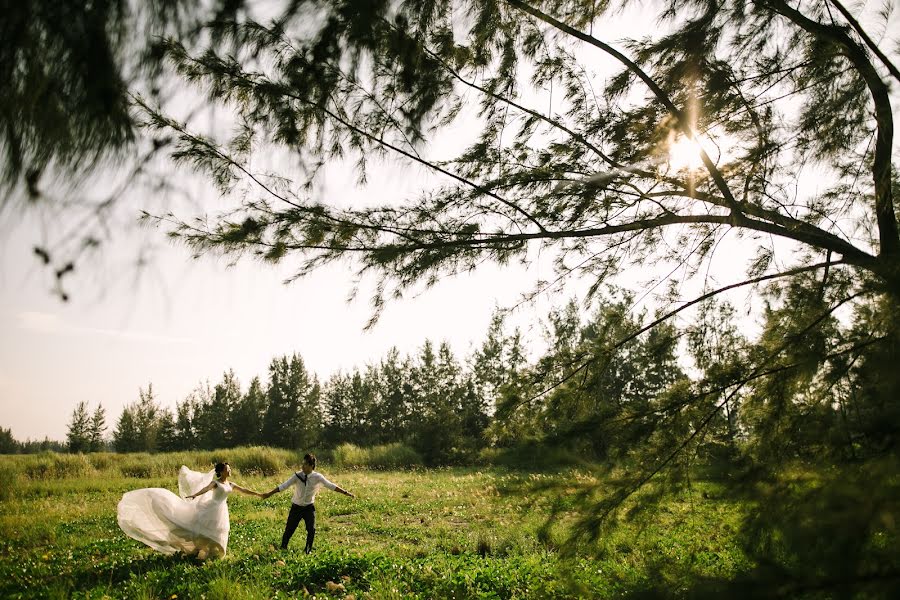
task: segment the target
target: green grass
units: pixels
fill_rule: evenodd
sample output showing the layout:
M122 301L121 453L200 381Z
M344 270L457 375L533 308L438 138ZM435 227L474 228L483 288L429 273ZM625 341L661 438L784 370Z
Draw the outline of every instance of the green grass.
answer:
M549 509L560 495L554 484L589 475L575 471L531 473L499 468L383 471L343 469L322 462L319 470L359 497L355 500L323 490L318 497L316 553L306 557L301 551L304 534L301 525L288 552L276 550L290 502L290 491L262 500L237 496L229 498L232 529L226 558L202 563L187 557L165 557L124 536L116 524L116 505L123 492L142 487L165 487L175 491L177 467L182 463L201 469L220 456L232 462L234 481L263 492L289 476L295 456L266 448L234 451L161 455L0 457L0 598L292 598L305 596L375 598L608 598L660 586L679 586L676 569L660 573L660 563L707 577L729 577L753 566L733 539L743 512L740 507L715 498L715 484L699 482L689 494L671 496L651 517L623 524L592 547L565 554L559 550L573 517L566 512L541 536ZM329 583L344 585L345 592L329 593ZM257 459L267 453L272 463ZM283 469L270 466L284 460Z

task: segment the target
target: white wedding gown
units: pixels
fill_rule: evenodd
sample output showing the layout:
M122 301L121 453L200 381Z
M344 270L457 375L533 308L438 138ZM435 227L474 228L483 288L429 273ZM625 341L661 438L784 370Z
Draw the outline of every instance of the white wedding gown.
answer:
M183 498L202 489L214 479L214 472L200 473L181 466L178 477L179 496L164 488L144 488L125 493L119 503L117 509L119 526L129 536L165 554L173 554L180 551L190 555L204 551L207 556L225 556L230 526L226 499L233 489L231 484L217 482L212 490L192 500Z

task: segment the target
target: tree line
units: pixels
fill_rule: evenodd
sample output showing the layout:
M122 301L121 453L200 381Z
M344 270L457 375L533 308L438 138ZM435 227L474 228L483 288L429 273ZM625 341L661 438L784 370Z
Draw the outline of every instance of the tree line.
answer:
M880 421L872 390L877 391L876 360L857 365L848 350L878 339L878 323L846 327L832 313L810 331L808 322L825 301L809 286L790 284L767 300L759 338L750 341L741 331L735 307L711 298L699 304L691 322L655 324L648 314L633 312L633 298L624 293L606 298L585 316L574 302L551 312L543 322L546 351L530 360L519 331L508 332L502 314L496 312L480 345L467 357L457 358L446 343L425 342L416 352L402 357L396 347L375 363L320 380L297 353L273 358L265 380L254 376L245 389L231 369L216 384L202 383L172 409L161 406L151 384L139 391L139 400L125 407L108 436L104 407L91 411L80 401L71 414L66 442L50 449L86 452L108 449L120 452L159 452L261 445L289 448L332 448L347 442L362 446L402 442L418 451L429 464L465 463L483 449L538 444L561 446L601 461L619 463L652 453L663 456L677 448L701 422L705 435L692 437L682 461L766 456L776 462L797 457L822 457L824 452L844 461L875 453L890 442L890 426ZM787 341L797 346L758 372L751 366ZM28 451L3 429L0 444L3 452ZM855 309L863 318L872 309L862 302ZM32 442L31 451L43 449Z

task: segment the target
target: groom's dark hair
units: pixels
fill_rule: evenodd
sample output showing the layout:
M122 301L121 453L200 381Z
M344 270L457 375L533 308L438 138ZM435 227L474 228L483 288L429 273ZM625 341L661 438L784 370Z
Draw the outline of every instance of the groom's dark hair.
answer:
M317 460L315 456L311 453L306 453L308 454L305 454L303 459L304 463L308 464L314 469L315 469Z

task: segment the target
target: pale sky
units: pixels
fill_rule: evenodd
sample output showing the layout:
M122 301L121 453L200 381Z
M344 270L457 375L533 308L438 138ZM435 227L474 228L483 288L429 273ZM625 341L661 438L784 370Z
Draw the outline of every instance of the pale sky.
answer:
M512 306L537 277L550 277L551 269L485 266L472 274L447 279L417 297L390 302L374 330L362 330L372 314L365 288L354 302L346 303L352 280L348 268L335 265L288 286L281 283L290 273L290 260L276 268L246 259L231 268L225 260L207 257L192 261L188 249L167 243L159 230L136 231L105 250L98 275L72 281L70 302L63 303L51 293L50 273L40 268L31 248L41 240L41 224L35 217L15 224L5 217L0 244L0 416L0 426L11 429L16 439L63 439L74 404L85 400L91 408L102 402L112 427L123 406L138 399L138 390L151 382L160 404L172 408L202 381L218 382L226 369L233 368L245 389L253 375L266 381L268 364L274 357L297 351L320 378L379 360L394 345L404 353L414 352L427 339L449 342L459 358L469 353L483 337L495 305ZM132 268L116 264L110 257L134 258L137 235L157 245L151 266L138 277ZM405 172L409 169L386 169L387 173Z

